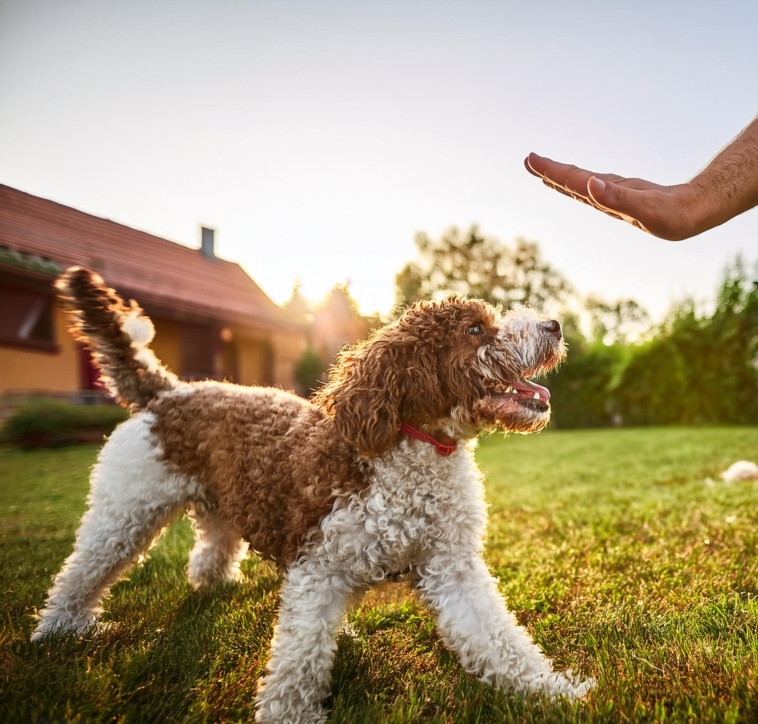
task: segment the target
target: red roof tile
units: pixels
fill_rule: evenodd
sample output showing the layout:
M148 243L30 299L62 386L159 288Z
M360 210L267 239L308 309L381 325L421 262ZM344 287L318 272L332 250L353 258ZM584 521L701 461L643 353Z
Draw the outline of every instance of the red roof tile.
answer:
M207 260L200 251L163 239L0 184L0 245L15 251L51 259L65 266L82 265L98 271L109 285L127 295L133 295L141 305L153 306L191 316L204 317L251 326L298 328L289 315L271 301L238 264L216 258Z

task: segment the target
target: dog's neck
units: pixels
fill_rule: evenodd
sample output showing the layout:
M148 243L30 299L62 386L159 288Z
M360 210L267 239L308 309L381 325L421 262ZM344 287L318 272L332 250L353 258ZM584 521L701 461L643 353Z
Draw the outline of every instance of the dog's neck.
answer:
M432 433L423 431L404 421L400 426L400 431L412 438L434 445L435 449L440 455L447 456L451 454L457 449L458 441L441 431L436 430Z

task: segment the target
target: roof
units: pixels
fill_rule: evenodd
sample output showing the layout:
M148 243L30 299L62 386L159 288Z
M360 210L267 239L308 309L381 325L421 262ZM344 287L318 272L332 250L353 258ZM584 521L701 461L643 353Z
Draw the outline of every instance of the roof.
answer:
M209 318L250 326L297 329L301 328L286 312L274 304L238 264L217 258L208 259L201 252L129 227L0 184L0 245L18 253L27 254L56 262L63 268L74 265L84 266L99 272L108 284L124 295L133 295L140 305L193 317Z

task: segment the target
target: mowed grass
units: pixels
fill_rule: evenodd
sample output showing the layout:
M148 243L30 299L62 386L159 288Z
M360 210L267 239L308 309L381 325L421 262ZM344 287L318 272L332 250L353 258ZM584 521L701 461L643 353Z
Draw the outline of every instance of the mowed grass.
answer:
M367 595L349 614L349 627L340 634L330 701L333 722L758 722L758 486L750 482L723 484L717 474L737 459L758 460L758 427L720 427L551 432L529 437L491 438L479 445L478 458L486 474L491 513L487 558L513 611L560 668L597 678L597 687L583 703L551 702L535 695L526 699L493 691L462 671L436 635L431 617L402 584L388 585ZM32 452L0 449L0 722L66 721L101 722L219 722L252 720L256 683L265 666L277 605L278 580L271 566L247 559L245 581L196 594L183 574L192 537L187 521L174 525L131 577L115 586L98 633L30 644L34 609L42 604L50 579L70 552L78 520L85 507L88 470L96 457L96 447Z

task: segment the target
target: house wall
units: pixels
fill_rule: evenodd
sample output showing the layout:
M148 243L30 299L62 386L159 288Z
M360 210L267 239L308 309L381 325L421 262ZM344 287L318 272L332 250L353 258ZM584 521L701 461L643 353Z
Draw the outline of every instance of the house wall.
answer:
M289 335L273 333L271 337L271 341L273 352L273 358L272 381L274 385L287 390L292 390L296 388L295 377L295 369L307 346L305 335Z
M294 388L294 369L305 347L304 338L281 335L281 339L273 340L270 334L232 325L230 326L233 336L232 346L236 357L236 369L235 382L244 385L274 385L289 389ZM160 360L181 378L186 374L183 362L185 356L182 345L188 343L183 331L183 323L158 317L152 317L157 334L150 346Z
M159 360L174 373L182 376L181 353L182 323L177 321L151 316L156 332L155 336L150 346Z
M239 377L238 382L244 385L272 385L271 372L272 351L270 345L261 340L236 337L235 342L237 353L237 361Z
M238 357L239 383L245 385L258 385L275 386L287 390L295 389L294 370L306 348L305 332L298 334L263 333L259 336L252 336L249 329L232 328Z
M80 362L77 348L73 339L67 329L67 319L57 304L54 311L54 339L59 348L59 352L51 352L11 347L0 347L0 394L22 394L34 391L41 391L74 393L80 389Z
M57 353L0 346L0 395L14 395L32 392L75 393L80 390L80 362L76 345L68 330L64 313L55 305L55 340L59 348ZM294 370L306 347L305 334L268 334L261 332L260 336L250 336L250 331L233 327L239 377L237 381L244 385L271 385L290 390L295 388ZM181 377L182 373L181 360L182 322L155 317L151 319L156 329L156 335L150 346L164 364Z

